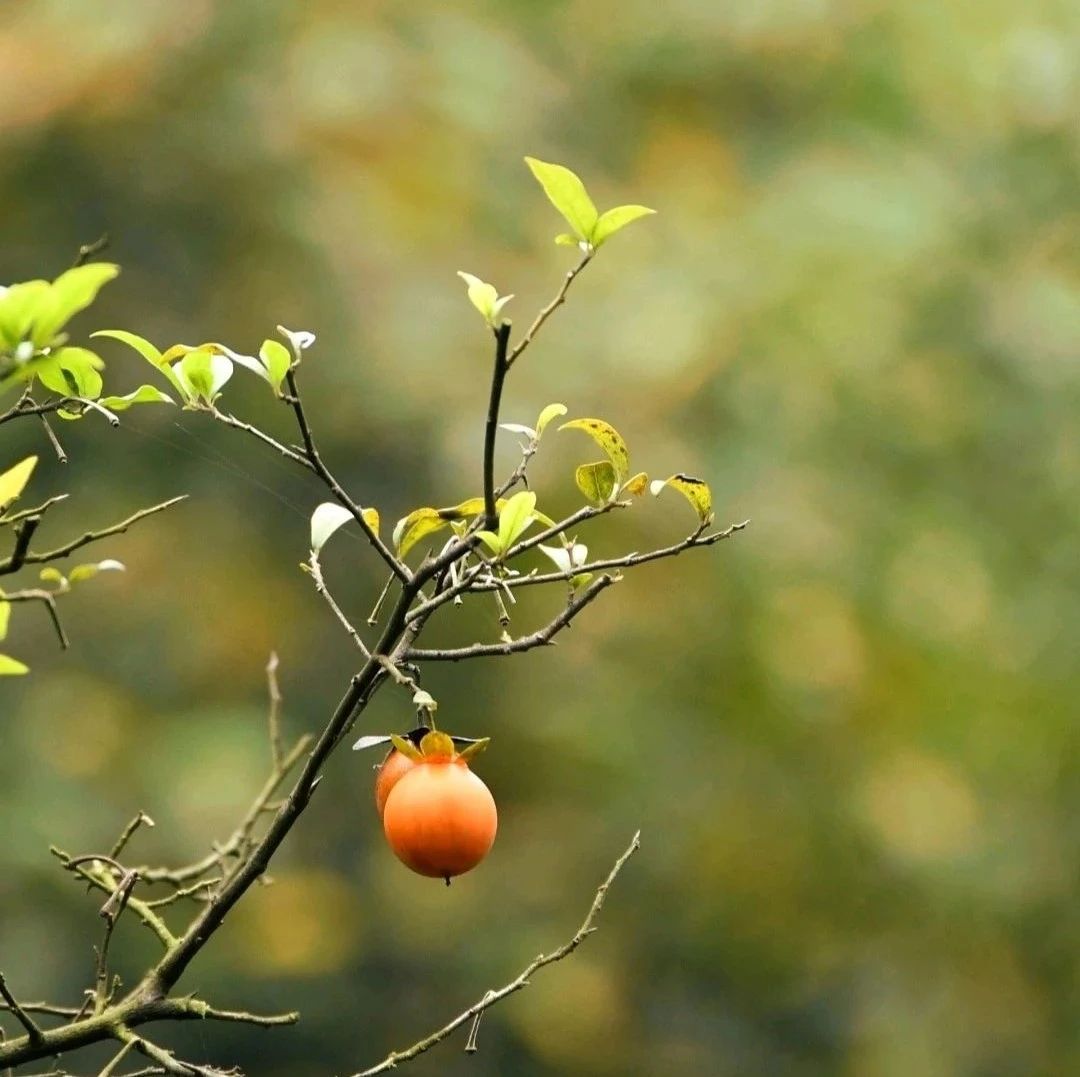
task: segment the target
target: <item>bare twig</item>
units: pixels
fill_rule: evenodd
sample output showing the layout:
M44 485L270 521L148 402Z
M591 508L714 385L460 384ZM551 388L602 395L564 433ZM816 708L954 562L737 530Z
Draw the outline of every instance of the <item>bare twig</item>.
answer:
M605 589L621 577L602 575L575 595L564 610L547 625L531 634L511 640L492 644L477 643L466 647L445 649L408 649L403 657L409 661L420 663L427 661L457 661L490 656L503 656L526 651L551 643L556 634L571 623L573 619Z
M41 1029L23 1007L19 1004L10 991L2 973L0 973L0 995L7 1004L7 1008L25 1029L31 1043L38 1044L44 1042L44 1035Z
M268 696L269 703L268 712L268 728L273 763L276 773L282 771L283 752L282 737L280 723L280 711L282 699L277 679L277 672L279 661L276 652L271 652L266 668Z
M75 259L71 268L77 268L97 257L101 253L109 246L110 240L108 233L105 233L96 240L90 243L80 245Z
M558 307L564 303L570 287L577 276L591 260L593 252L590 250L585 252L578 264L566 274L559 290L551 302L541 310L521 340L513 347L507 358L507 367L511 366L530 344L542 326Z
M109 857L115 859L120 855L138 828L142 825L152 828L156 825L152 818L144 812L140 810L124 828L110 852Z
M97 531L91 531L55 549L48 551L27 553L18 564L35 564L46 563L64 558L79 549L103 538L123 533L140 520L165 510L187 499L187 495L180 495L157 505L141 510L124 520L118 523ZM14 571L11 565L14 560L14 555L5 562L0 562L0 575Z
M289 389L288 402L294 413L302 438L307 460L338 502L350 512L371 544L396 577L406 583L411 579L411 573L407 566L393 554L364 518L361 507L354 502L327 467L317 449L309 422L301 399L294 370L290 370L286 375L286 381Z
M608 891L627 861L640 848L640 831L634 835L630 844L618 859L598 890L586 917L573 937L551 953L539 955L512 981L500 988L487 991L480 1000L441 1028L403 1051L391 1053L380 1063L352 1077L373 1077L410 1061L443 1041L455 1031L508 996L528 986L531 978L540 968L560 961L567 957L596 929L595 922L602 908Z
M301 465L309 470L315 471L314 466L306 456L284 445L258 428L241 420L230 414L221 411L212 405L205 409L218 421L232 428L240 430L248 434L272 448L285 458Z
M65 464L69 461L67 455L44 413L38 413L42 426L59 463Z
M60 644L63 649L68 649L69 642L59 617L59 613L55 600L57 594L64 591L53 592L43 588L32 588L6 593L0 592L0 598L7 602L12 603L28 601L40 601L45 607L49 615Z
M495 330L495 352L488 410L486 419L483 452L483 486L485 510L484 526L489 529L495 528L498 523L494 478L494 451L503 387L510 364L507 355L511 326L509 322L503 321Z
M338 621L348 633L357 647L366 659L371 657L371 652L359 633L338 605L327 587L323 578L318 552L313 550L310 554L308 564L316 590L324 599Z
M18 522L30 516L41 516L54 505L67 499L69 494L60 494L50 498L40 505L14 514L0 516L0 526L7 526Z

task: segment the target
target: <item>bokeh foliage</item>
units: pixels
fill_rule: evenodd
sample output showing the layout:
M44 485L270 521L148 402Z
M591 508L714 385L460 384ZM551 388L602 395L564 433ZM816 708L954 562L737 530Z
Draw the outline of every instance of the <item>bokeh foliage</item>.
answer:
M546 299L574 253L551 245L554 218L520 157L572 163L602 207L640 198L661 215L610 244L516 372L503 418L528 424L551 399L614 421L651 475L684 470L710 478L718 520L753 518L735 542L640 571L589 610L558 649L430 673L446 724L494 742L479 768L501 804L501 834L489 862L449 890L408 875L380 843L366 759L339 758L267 887L248 898L185 982L305 1014L298 1030L176 1030L176 1040L272 1076L350 1071L417 1037L574 928L596 882L637 825L644 839L588 948L485 1019L477 1057L447 1049L415 1064L416 1073L1023 1075L1080 1070L1076 676L1072 645L1080 620L1074 557L1080 466L1075 417L1080 395L1080 14L1074 4L765 0L531 4L25 0L0 12L0 281L55 277L103 230L122 269L79 331L121 324L157 342L219 340L251 353L277 322L317 330L306 394L334 468L386 519L476 495L488 346L453 274L464 266L510 293L519 325ZM34 672L2 688L0 956L23 995L58 995L84 981L96 905L54 868L45 847L103 848L138 807L158 820L143 848L183 856L230 828L266 765L262 666L277 647L291 727L312 728L334 702L353 655L297 568L318 492L305 477L232 433L165 407L131 411L117 431L82 422L61 429L72 462L61 470L29 420L4 427L4 461L39 453L36 492L77 491L89 526L183 491L192 501L115 544L128 569L67 602L72 652L59 655L43 613L19 610L20 646ZM682 535L684 506L666 495L580 535L596 556ZM326 567L335 589L362 618L383 583L362 541L340 539ZM532 472L550 512L574 503L575 438L551 438ZM478 605L435 634L442 642L498 635L494 610ZM124 386L145 376L138 358L96 342ZM404 728L404 701L385 691L370 728ZM248 383L244 410L268 426L281 421L268 394Z

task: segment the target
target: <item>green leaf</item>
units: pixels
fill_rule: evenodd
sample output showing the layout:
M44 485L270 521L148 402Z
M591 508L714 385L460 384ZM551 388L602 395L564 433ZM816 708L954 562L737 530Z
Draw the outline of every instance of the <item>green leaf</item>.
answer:
M655 210L644 206L631 204L619 206L605 211L599 218L592 236L593 247L599 248L609 238L630 223L642 217L655 214Z
M459 270L457 275L467 284L467 294L470 301L481 314L492 328L496 328L501 320L501 312L506 303L513 298L513 295L499 297L496 288L492 285L471 274Z
M584 431L603 449L613 466L617 480L621 482L626 476L629 470L629 458L628 449L622 436L609 424L602 420L591 418L584 418L571 421L562 425L559 430L576 429Z
M15 675L22 675L29 672L28 666L8 656L0 654L0 676Z
M47 346L73 316L90 305L103 285L118 275L120 267L109 263L92 263L71 269L60 275L51 285L48 299L42 302L35 318L31 339L39 347Z
M99 370L105 365L95 353L79 347L64 347L55 352L37 367L36 376L44 386L59 395L95 399L100 395L103 383Z
M221 389L233 374L233 363L228 357L218 352L210 345L204 345L198 348L187 350L182 359L174 365L173 370L186 397L192 401L201 398L210 403L215 399ZM164 358L174 349L169 349Z
M82 564L74 567L69 573L68 582L72 584L91 579L101 572L112 571L125 571L125 566L117 560L109 559L99 562Z
M101 330L91 334L91 338L102 337L114 339L126 344L139 354L164 375L176 391L180 394L182 398L186 398L187 394L165 357L154 345L142 337L124 330Z
M679 491L688 501L694 509L703 525L711 522L713 517L711 492L709 487L703 480L683 474L678 473L665 480L656 480L651 483L650 490L654 496L658 496L665 486L669 486Z
M598 504L604 504L611 500L617 484L615 469L609 460L580 465L575 472L575 482L578 488L589 500Z
M343 506L336 503L326 502L317 506L311 517L311 547L313 551L318 552L333 533L346 523L353 519L352 513Z
M0 342L12 349L24 340L34 322L45 310L51 298L51 286L46 280L33 280L14 284L5 289L0 295Z
M438 508L423 507L413 511L399 521L394 530L393 539L399 556L403 557L423 538L447 526L448 521L442 517Z
M0 509L4 508L20 496L31 476L38 460L38 456L34 455L24 459L14 466L0 475Z
M11 609L11 604L0 599L0 640L6 639Z
M504 550L498 535L488 530L481 530L476 533L478 538L482 540L492 553L497 557L501 556Z
M499 515L498 541L503 551L508 551L513 544L535 519L534 511L536 503L536 494L532 491L522 491L508 498Z
M580 247L584 241L580 240L574 235L567 233L561 233L555 236L554 241L557 245L575 247Z
M268 338L263 342L258 355L265 365L269 378L270 383L276 393L280 393L282 385L292 363L292 359L287 348L279 342Z
M176 403L168 395L151 385L142 385L133 392L120 396L112 396L102 397L98 402L111 411L123 411L136 404L147 403Z
M542 436L545 429L551 421L566 414L568 409L563 403L553 403L546 406L541 412L536 423L536 433L537 437Z
M50 566L40 570L39 575L39 579L43 582L54 584L60 587L66 587L67 581L63 574L54 567Z
M598 220L598 213L580 178L568 168L557 164L549 163L527 156L525 161L542 187L549 200L565 219L579 240L591 243L593 232Z

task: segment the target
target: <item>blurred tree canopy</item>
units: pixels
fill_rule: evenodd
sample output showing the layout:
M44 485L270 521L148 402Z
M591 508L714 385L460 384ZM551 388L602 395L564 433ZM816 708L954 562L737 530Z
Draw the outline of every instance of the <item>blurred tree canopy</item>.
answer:
M371 804L369 758L340 757L265 888L250 896L184 983L304 1013L296 1030L177 1029L174 1039L272 1076L350 1072L415 1039L569 933L613 857L638 825L644 837L591 945L486 1018L476 1057L449 1047L414 1064L417 1074L732 1074L987 1077L1080 1071L1077 674L1072 642L1080 625L1075 539L1080 492L1080 8L1063 0L984 4L813 0L527 3L21 0L0 12L0 282L55 275L103 231L122 270L80 329L124 325L157 342L218 340L251 352L277 323L316 330L307 399L335 468L385 518L475 495L488 355L454 272L466 268L512 293L519 326L548 298L572 255L551 245L554 217L520 160L525 153L574 165L603 205L638 198L661 215L612 242L518 371L503 417L527 423L552 399L615 420L651 474L687 469L711 480L719 519L753 519L737 541L640 572L589 612L557 650L434 671L430 682L455 730L494 739L480 770L501 804L501 835L487 863L449 890L413 877L385 852ZM192 500L116 543L129 570L67 604L72 651L60 654L41 611L22 610L20 645L34 672L2 685L0 956L28 995L61 996L83 982L96 906L51 863L46 846L101 847L139 807L155 816L145 855L189 855L229 828L265 771L263 665L277 648L290 729L313 728L334 704L353 655L297 569L317 492L306 477L230 432L166 407L134 413L117 429L63 426L69 465L58 465L30 423L5 426L3 463L39 451L38 493L68 491L89 526L182 492ZM671 534L676 507L663 498L582 536L595 553L619 552ZM358 538L327 569L361 618L384 581ZM554 500L573 500L573 449L557 444L532 475ZM446 641L494 631L496 610L477 605L444 631ZM372 730L405 728L408 708L387 694L373 707ZM247 414L278 421L252 386ZM118 934L137 970L143 940ZM139 361L103 347L111 371Z

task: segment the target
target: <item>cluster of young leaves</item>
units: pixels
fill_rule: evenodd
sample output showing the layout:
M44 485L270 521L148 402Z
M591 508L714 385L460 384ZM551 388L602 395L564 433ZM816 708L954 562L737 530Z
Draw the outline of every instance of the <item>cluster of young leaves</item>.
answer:
M167 395L151 385L144 385L125 395L103 395L102 359L90 349L70 344L66 328L70 320L93 303L102 287L117 276L120 268L110 263L92 263L67 270L53 281L31 280L0 288L0 393L35 380L46 389L72 402L56 413L65 419L78 419L89 411L98 411L115 423L115 414L135 404L171 401Z
M220 343L210 342L195 346L175 344L163 352L145 338L125 330L100 330L91 336L115 339L131 347L155 369L175 390L186 410L213 406L238 365L254 373L269 385L275 394L281 397L287 373L300 363L303 353L315 340L314 334L306 331L292 331L278 325L278 331L288 343L289 347L274 339L265 339L256 357L237 352Z

